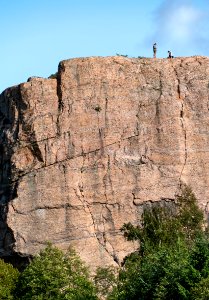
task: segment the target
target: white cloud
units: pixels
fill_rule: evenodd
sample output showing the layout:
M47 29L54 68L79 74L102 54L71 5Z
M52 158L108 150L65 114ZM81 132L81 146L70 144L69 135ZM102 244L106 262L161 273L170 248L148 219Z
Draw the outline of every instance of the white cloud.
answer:
M168 49L174 50L177 55L183 55L202 54L207 51L207 54L209 54L208 50L209 46L208 33L209 28L208 21L208 0L204 5L204 0L200 0L202 5L198 5L198 2L194 1L184 0L175 0L171 1L169 0L165 0L161 6L154 13L154 32L148 42L151 43L151 41L156 41ZM205 9L203 12L203 7Z
M197 24L201 19L201 12L197 10L190 6L183 5L176 8L169 12L166 22L167 26L164 27L168 29L163 33L168 34L169 34L170 38L183 40L183 41L193 37L193 31L195 24Z

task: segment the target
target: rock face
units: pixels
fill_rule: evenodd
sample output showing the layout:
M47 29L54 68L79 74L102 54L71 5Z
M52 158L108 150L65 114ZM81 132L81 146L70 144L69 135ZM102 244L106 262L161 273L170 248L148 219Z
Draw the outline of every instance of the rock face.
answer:
M62 61L59 66L58 79L31 78L29 82L7 89L0 96L0 207L1 211L0 228L0 245L1 257L17 253L22 256L33 255L45 246L46 241L50 241L62 249L67 249L71 244L86 262L93 267L120 263L125 256L136 248L136 244L125 241L119 228L126 222L138 223L144 204L157 201L168 201L173 199L178 192L181 182L191 185L199 201L200 206L207 212L209 195L209 58L201 57L166 59L132 59L121 57L92 57Z

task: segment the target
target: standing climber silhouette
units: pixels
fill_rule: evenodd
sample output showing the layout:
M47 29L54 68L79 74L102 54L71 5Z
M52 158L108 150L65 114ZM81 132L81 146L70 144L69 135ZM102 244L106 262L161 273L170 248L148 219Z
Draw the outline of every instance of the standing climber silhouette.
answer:
M153 45L153 58L156 58L157 48L157 44L155 42Z

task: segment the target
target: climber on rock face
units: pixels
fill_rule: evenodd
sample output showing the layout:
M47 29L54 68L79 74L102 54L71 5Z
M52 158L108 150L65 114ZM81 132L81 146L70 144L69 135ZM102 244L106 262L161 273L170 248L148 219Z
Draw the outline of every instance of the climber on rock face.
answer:
M156 58L157 48L157 44L155 42L153 45L153 57Z

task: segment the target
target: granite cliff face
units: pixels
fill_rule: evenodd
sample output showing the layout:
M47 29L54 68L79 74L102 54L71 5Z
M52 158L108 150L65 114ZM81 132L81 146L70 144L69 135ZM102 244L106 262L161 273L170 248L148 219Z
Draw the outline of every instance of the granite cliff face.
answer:
M209 58L201 57L166 59L132 59L121 57L91 57L62 61L59 66L58 79L31 78L28 82L8 89L1 94L0 103L0 244L1 257L17 253L23 256L34 255L49 241L64 249L74 246L83 259L93 267L100 265L117 264L129 253L135 249L136 245L125 241L120 230L121 226L129 221L137 225L144 205L158 201L172 201L179 190L181 182L191 185L201 206L207 214L209 199Z

